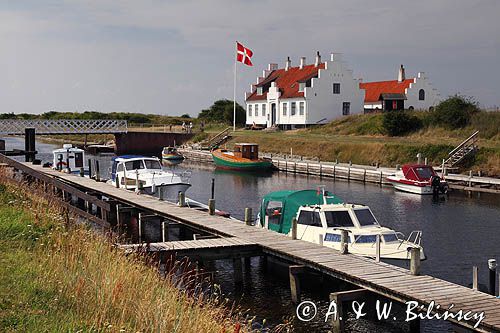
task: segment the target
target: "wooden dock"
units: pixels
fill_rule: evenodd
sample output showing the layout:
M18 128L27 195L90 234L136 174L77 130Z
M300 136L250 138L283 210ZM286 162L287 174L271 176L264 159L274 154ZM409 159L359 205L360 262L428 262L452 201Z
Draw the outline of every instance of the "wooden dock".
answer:
M270 158L276 170L281 172L316 176L349 181L357 181L365 183L373 183L381 185L391 185L385 178L395 173L397 168L380 167L361 165L355 165L347 163L324 162L318 161L304 160L300 158L282 158L267 154L262 156ZM500 179L496 178L457 174L446 173L445 178L448 181L450 188L464 191L492 193L500 194ZM208 163L213 163L211 155L209 151L190 149L179 149L179 152L183 154L187 159L195 162Z
M74 188L82 192L86 191L109 198L110 202L118 202L172 221L201 230L225 240L200 240L194 243L178 242L176 246L184 246L188 249L198 246L203 247L201 242L206 241L205 248L211 243L223 249L225 243L228 250L234 246L228 244L236 242L245 247L250 246L258 247L259 251L269 256L280 258L293 265L300 265L309 270L320 272L350 283L369 292L403 303L414 300L426 308L434 301L441 306L433 308L432 313L442 314L452 305L451 313L462 311L484 312L485 318L475 330L482 332L500 332L500 300L493 296L427 275L413 275L406 269L350 254L341 254L330 248L299 240L293 240L287 236L263 229L249 226L237 221L207 214L196 210L162 201L147 195L138 195L132 192L86 178L66 174L31 164L15 162L3 156L0 161L6 163L43 182L50 178L56 184ZM475 320L458 321L450 317L448 320L458 325L472 329L476 322ZM170 245L156 245L156 249L165 246L170 249Z

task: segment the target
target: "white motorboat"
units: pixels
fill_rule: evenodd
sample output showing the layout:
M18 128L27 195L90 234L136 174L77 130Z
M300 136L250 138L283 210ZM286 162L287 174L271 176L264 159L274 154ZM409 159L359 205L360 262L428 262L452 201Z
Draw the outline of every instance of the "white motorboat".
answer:
M436 195L440 193L446 193L448 190L448 184L444 179L440 178L431 166L418 164L408 164L402 166L401 170L399 170L393 175L386 177L387 180L393 184L394 188L401 191L423 195L428 194L432 194Z
M377 250L377 237L380 245L380 257L387 259L410 259L409 248L420 248L420 259L426 259L421 242L421 231L414 231L405 240L404 235L389 228L380 225L369 207L364 205L342 203L341 199L335 196L326 195L314 190L303 190L301 191L284 191L272 192L264 197L259 215L259 225L264 228L291 235L291 226L293 217L297 218L297 239L303 240L340 250L341 238L341 231L345 229L348 233L348 248L350 253L368 257L375 257Z
M82 168L86 172L85 153L83 149L77 148L72 146L72 144L64 144L62 148L53 151L53 159L52 168L61 171L71 173L80 173Z
M112 158L111 175L111 179L107 182L119 188L123 188L131 190L143 192L147 194L160 196L166 200L172 199L177 200L179 192L185 192L191 186L188 182L189 174L186 173L179 175L171 171L163 170L160 160L155 157L148 157L136 155L124 155Z

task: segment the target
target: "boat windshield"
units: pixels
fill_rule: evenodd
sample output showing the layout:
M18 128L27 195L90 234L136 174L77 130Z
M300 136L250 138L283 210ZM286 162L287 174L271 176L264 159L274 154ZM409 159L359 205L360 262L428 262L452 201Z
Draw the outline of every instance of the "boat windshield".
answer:
M347 210L343 210L341 211L325 211L325 215L328 228L329 227L352 227L354 226L348 211Z
M394 242L399 242L399 240L396 234L394 233L390 233L392 234L384 234L383 236L385 243Z
M418 167L414 169L420 179L430 179L433 175L432 169L431 169L427 167Z
M160 162L156 160L144 160L146 167L146 169L162 169Z
M126 170L131 170L144 169L144 165L142 161L143 160L132 160L134 161L129 161L125 162L125 166Z
M361 226L369 226L378 225L377 220L376 222L375 218L369 209L365 208L366 209L355 209L354 211L357 218Z

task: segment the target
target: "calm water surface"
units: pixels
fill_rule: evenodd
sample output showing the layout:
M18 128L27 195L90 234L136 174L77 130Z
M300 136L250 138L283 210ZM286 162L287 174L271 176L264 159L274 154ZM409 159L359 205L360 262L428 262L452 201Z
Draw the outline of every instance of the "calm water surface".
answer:
M380 223L408 235L413 230L423 230L423 244L428 259L421 264L423 273L466 286L471 284L472 266L479 266L480 283L487 285L487 259L494 258L500 261L500 196L481 194L468 195L457 191L436 202L431 197L395 192L391 187L340 181L324 178L275 173L263 176L216 170L206 165L185 162L175 168L179 173L187 169L192 171L191 183L192 187L186 195L202 202L208 202L211 179L215 178L215 195L217 208L230 212L233 216L243 219L244 207L252 207L255 214L258 210L262 196L274 190L315 188L319 185L325 185L327 189L347 202L369 205ZM249 314L256 316L258 320L266 319L269 326L291 319L296 332L327 332L329 327L320 318L306 324L294 320L295 308L290 301L287 269L271 262L265 273L259 258L253 258L251 272L245 272L244 287L238 290L233 285L231 262L217 261L217 282L221 284L223 292L245 309L250 309ZM314 277L303 282L303 299L317 302L320 314L326 314L328 292L335 289L328 282L321 284ZM360 320L347 322L349 330L355 332L400 332L402 323L389 325ZM434 321L422 322L423 332L438 332L450 330L450 324ZM56 146L37 142L38 158L49 161L52 157L51 152ZM17 138L6 138L7 149L23 148L24 140ZM101 169L106 171L111 156L101 157Z

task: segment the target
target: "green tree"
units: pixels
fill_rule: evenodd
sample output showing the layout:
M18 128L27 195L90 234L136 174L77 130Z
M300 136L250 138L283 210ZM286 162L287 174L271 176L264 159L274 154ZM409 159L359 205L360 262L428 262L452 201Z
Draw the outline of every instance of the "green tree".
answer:
M233 101L225 99L216 101L210 108L202 110L197 118L204 120L208 122L220 123L233 124ZM237 103L236 106L236 124L240 125L245 124L246 117L246 113L244 108Z
M401 136L413 131L419 130L422 126L422 121L418 118L407 111L386 111L383 116L383 123L382 125L385 132L390 136Z
M465 97L457 94L446 99L438 104L432 114L431 119L434 123L450 129L459 128L463 127L469 124L472 115L480 110L478 104L472 97Z

